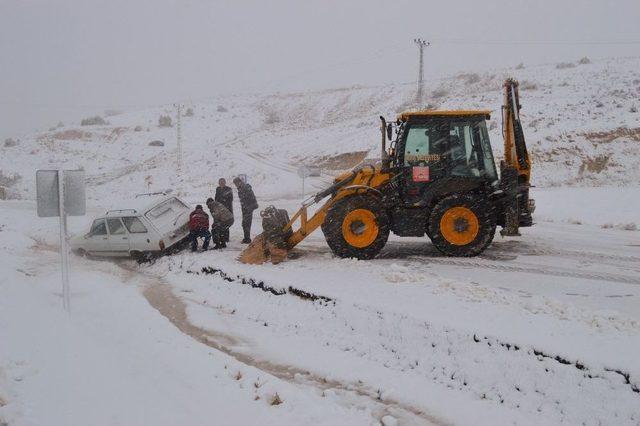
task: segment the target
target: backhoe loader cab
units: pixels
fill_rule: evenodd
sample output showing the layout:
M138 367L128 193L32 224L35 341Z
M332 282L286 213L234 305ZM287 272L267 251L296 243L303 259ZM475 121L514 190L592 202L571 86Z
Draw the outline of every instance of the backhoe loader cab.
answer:
M530 165L519 116L518 83L511 79L504 83L505 94L502 112L505 158L500 167L500 178L497 171L486 125L490 110L426 111L402 113L392 126L381 116L382 160L380 165L364 165L337 177L332 185L314 196L289 220L286 212L271 207L262 212L264 233L241 255L240 260L246 263L261 263L270 257L275 262L282 260L288 251L320 226L330 249L339 257L374 258L386 244L390 231L399 236L421 237L426 234L441 253L450 256L476 256L492 242L497 226L502 226L502 235L519 235L519 227L532 225L533 200L529 200ZM328 198L310 219L307 215L308 207ZM391 136L395 127L395 137L387 150L387 139ZM300 219L300 227L295 231L293 225Z

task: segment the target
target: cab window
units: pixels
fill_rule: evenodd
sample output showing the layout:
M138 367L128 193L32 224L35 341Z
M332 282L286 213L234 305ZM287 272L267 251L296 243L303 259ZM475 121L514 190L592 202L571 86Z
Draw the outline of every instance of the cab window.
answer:
M433 122L428 124L414 124L409 127L406 134L404 158L404 166L431 166L440 163L446 142L448 127L443 127L442 123Z
M90 230L89 235L92 236L106 235L107 231L105 221L104 219L96 219L93 223Z
M120 219L118 218L110 218L112 219L107 219L107 223L110 236L111 235L121 235L126 233L125 229Z
M143 223L142 223L138 217L123 217L122 219L127 229L130 233L146 233L147 229Z

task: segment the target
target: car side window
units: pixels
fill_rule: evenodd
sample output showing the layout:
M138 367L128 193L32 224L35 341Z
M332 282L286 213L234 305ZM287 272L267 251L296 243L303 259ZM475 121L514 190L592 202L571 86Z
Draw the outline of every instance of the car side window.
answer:
M127 229L130 233L144 233L148 232L146 227L138 217L123 217L122 219Z
M106 235L107 231L105 221L104 219L97 219L93 221L89 235L91 236L102 235Z
M121 235L126 233L125 229L122 223L119 218L110 218L112 219L107 219L107 224L109 232L112 235Z

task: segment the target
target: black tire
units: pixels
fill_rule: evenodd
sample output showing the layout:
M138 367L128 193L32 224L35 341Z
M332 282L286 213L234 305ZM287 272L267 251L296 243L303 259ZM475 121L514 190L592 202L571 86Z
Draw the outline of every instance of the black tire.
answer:
M86 250L80 248L74 251L74 252L77 256L82 257L88 257Z
M485 250L492 241L496 230L496 217L489 204L483 197L470 194L454 194L444 198L437 203L431 212L428 223L428 233L435 247L442 253L448 256L463 257L469 257L476 256ZM441 223L448 228L441 229Z
M131 251L130 254L131 258L135 260L138 264L149 263L153 261L157 257L154 253L147 251L142 252L140 251L134 250L136 251Z
M362 260L374 258L386 244L390 229L388 217L378 199L372 196L360 195L353 195L337 201L329 210L322 226L322 231L329 246L334 254L342 258L356 258ZM343 224L348 215L357 213L356 210L365 214L375 223L374 228L358 220L351 223L351 237L343 235ZM358 238L367 233L371 242L365 241L366 245L354 245L348 241L354 236Z

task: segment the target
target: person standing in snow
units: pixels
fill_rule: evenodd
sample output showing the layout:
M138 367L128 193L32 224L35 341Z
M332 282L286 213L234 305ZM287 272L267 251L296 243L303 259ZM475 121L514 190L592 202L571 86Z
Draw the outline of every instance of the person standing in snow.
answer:
M240 178L236 177L233 181L237 188L239 198L242 212L242 225L244 236L242 243L247 244L251 242L250 233L251 228L253 211L259 207L254 193L250 185L246 183Z
M223 178L219 178L219 185L216 189L214 200L220 203L226 207L233 215L233 192L231 187L226 186L226 180ZM225 242L229 242L229 231L227 228L224 238Z
M189 224L190 233L189 237L191 241L191 251L196 252L197 250L198 243L197 238L204 238L203 250L207 251L211 236L209 229L209 217L201 205L197 205L194 211L190 213Z
M216 201L212 198L208 198L207 201L207 205L210 211L213 221L211 231L213 243L215 244L213 248L218 249L225 248L226 246L225 236L228 235L229 228L233 224L234 220L233 214L221 203Z

